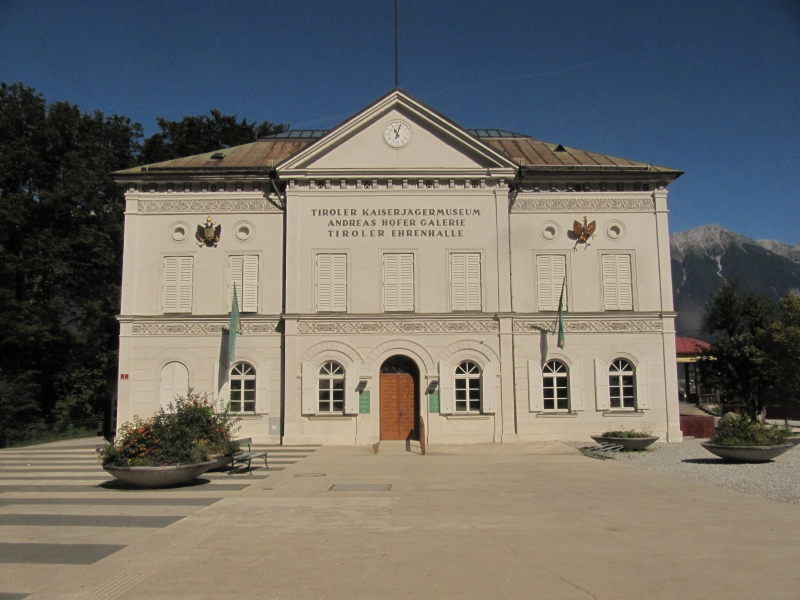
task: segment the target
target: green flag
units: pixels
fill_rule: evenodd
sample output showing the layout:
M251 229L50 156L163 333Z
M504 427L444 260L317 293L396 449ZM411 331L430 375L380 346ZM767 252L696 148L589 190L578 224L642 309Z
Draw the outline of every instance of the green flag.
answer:
M559 348L563 349L565 345L564 321L563 318L564 300L566 281L566 277L563 278L562 287L560 295L558 311L558 329L557 344Z
M239 307L236 286L234 282L232 303L230 315L228 349L228 364L231 365L235 360L235 354L236 340L239 330Z

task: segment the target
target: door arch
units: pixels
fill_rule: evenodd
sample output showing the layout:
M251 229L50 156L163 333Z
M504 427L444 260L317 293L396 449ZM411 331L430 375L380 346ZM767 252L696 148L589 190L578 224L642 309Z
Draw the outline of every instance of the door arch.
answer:
M419 369L413 360L406 356L400 355L394 355L386 360L381 366L379 387L380 397L380 440L401 440L418 439L418 425L420 412L419 391Z

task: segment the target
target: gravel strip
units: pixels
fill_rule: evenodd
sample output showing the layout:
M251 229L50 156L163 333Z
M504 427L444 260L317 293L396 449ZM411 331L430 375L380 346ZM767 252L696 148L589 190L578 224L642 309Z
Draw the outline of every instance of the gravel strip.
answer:
M711 454L700 445L701 440L686 437L683 443L656 443L648 450L641 452L612 453L616 460L639 467L694 480L700 480L729 489L787 503L800 504L800 446L792 449L768 463L737 463L727 462Z

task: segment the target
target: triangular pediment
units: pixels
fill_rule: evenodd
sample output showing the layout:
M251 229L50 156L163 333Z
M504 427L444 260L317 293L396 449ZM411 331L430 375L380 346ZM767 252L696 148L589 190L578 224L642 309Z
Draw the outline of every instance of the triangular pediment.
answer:
M309 175L340 173L344 174L369 173L404 174L425 173L469 173L506 172L517 169L515 163L485 144L458 125L399 90L395 90L333 129L316 142L280 165L278 170L286 176L295 173ZM398 124L403 128L399 140L394 130Z

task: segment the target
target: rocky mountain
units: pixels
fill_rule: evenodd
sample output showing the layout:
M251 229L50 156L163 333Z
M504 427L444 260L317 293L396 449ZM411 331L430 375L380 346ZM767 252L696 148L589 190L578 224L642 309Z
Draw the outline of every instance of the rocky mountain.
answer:
M793 290L800 291L800 245L793 246L770 240L755 241L745 236L729 231L718 225L706 225L688 231L676 233L671 236L671 249L674 301L678 312L677 329L679 334L697 337L707 337L703 330L706 303L725 281L738 280L740 290L758 293L770 299L776 300Z

